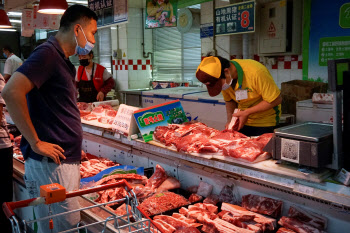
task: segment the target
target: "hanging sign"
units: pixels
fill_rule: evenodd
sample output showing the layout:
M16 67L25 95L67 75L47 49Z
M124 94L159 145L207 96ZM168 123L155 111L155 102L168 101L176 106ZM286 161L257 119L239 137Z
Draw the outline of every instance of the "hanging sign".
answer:
M134 116L137 124L144 140L146 142L153 140L153 134L157 126L166 126L169 124L177 123L175 124L181 124L188 121L185 113L179 100L167 102L166 103L138 110L134 112Z
M32 25L34 29L51 29L55 30L59 29L59 27L61 15L51 14L42 14L37 12L38 10L39 5L35 5L33 8L32 19ZM29 18L25 19L28 20L28 19ZM23 23L23 18L22 21Z
M236 34L254 32L255 30L255 1L250 1L248 2L244 2L236 4L229 5L224 7L220 7L215 9L215 24L216 32L215 30L216 35Z
M133 118L134 111L138 110L139 108L122 104L121 104L115 117L112 124L112 129L114 129L117 134L121 134L127 137L137 133L139 131L138 130L134 117Z
M115 24L125 22L129 21L128 20L128 7L127 0L88 0L88 6L91 10L95 12L98 17L97 25L98 27Z
M149 28L170 27L175 27L177 24L177 0L146 0L146 3L145 28Z
M200 27L200 38L203 39L201 38L213 37L213 23L209 23L205 24L201 24Z

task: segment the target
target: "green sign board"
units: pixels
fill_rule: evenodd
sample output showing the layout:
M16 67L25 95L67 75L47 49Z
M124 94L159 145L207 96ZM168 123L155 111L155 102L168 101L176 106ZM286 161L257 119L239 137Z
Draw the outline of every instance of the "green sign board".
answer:
M350 3L346 3L341 6L339 16L339 25L343 28L350 28Z
M168 124L181 124L188 121L185 113L179 100L175 100L173 101L167 102L163 104L157 105L147 108L138 110L134 112L134 116L140 131L145 142L153 140L153 134L158 126L168 126Z
M344 58L349 58L350 56L350 36L343 36L341 37L330 37L322 38L320 39L319 52L319 65L322 66L327 66L328 59L329 60L334 60Z

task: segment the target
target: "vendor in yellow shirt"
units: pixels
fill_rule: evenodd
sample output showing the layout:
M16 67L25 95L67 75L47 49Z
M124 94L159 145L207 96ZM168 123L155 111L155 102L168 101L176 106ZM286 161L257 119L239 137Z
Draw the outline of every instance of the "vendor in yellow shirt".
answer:
M197 69L196 76L199 81L206 85L210 96L216 96L222 93L226 104L227 116L227 121L226 128L227 128L233 116L239 118L239 122L238 131L248 136L258 136L265 133L272 133L274 129L279 123L281 111L281 104L282 100L280 91L266 67L260 63L256 61L248 59L234 59L230 61L224 58L211 56L203 59ZM236 108L241 111L234 113Z

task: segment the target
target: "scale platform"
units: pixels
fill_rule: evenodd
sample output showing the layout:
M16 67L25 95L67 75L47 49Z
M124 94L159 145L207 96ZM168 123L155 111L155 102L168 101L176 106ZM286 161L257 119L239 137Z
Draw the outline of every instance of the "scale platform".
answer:
M273 158L279 160L286 161L316 168L324 167L332 162L333 146L333 126L330 124L311 122L302 123L275 129L275 137L273 141L272 150Z

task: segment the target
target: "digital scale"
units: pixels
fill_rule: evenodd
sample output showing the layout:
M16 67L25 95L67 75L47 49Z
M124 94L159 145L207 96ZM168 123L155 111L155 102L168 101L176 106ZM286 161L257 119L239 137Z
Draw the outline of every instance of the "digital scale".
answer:
M329 92L334 94L333 113L333 124L327 124L312 122L307 122L275 129L275 136L269 147L274 159L296 163L300 165L308 166L316 168L326 167L338 170L342 168L350 169L350 114L348 110L350 107L350 59L341 59L337 60L328 60L328 76ZM342 114L342 106L344 110ZM344 114L344 119L341 118Z

